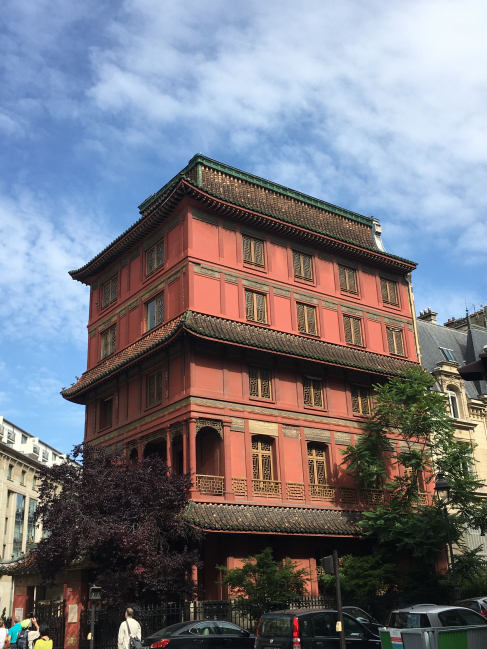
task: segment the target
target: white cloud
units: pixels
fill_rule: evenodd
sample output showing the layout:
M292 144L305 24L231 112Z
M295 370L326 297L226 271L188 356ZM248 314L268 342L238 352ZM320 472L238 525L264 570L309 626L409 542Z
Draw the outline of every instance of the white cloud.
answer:
M23 187L14 197L0 195L0 291L3 295L2 312L2 335L11 339L22 339L29 345L43 339L55 339L58 343L72 341L79 344L86 344L87 304L88 298L87 289L68 275L69 270L80 267L106 245L108 237L101 232L100 221L92 214L83 213L67 201L52 202L45 196L35 196Z
M482 224L486 204L487 140L485 115L487 47L483 27L487 18L487 5L474 0L459 5L453 0L406 0L395 3L349 1L337 3L310 0L305 4L288 1L260 3L252 1L230 5L219 0L202 4L193 0L175 3L146 0L126 0L123 13L110 22L111 46L92 49L92 64L96 81L88 92L101 118L114 118L114 130L138 132L140 138L147 137L155 148L181 130L215 150L226 145L240 151L260 173L334 200L346 189L357 210L376 213L387 210L386 221L395 224L409 222L409 239L416 246L452 246L459 252L467 250ZM445 241L431 239L431 232L441 232ZM462 223L462 236L457 240L459 219ZM417 230L427 236L423 244Z

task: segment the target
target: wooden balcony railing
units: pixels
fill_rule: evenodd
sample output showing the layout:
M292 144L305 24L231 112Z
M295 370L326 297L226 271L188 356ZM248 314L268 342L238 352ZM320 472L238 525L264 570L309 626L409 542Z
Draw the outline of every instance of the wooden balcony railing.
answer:
M271 481L267 480L253 479L252 482L253 495L256 496L270 498L281 498L281 481Z
M202 494L207 494L220 496L224 496L224 478L220 476L202 475L196 475L196 487L198 491Z
M236 497L247 497L247 478L232 478L232 487Z
M374 505L380 504L384 502L384 491L381 489L360 489L360 501L363 506Z
M353 488L344 487L340 487L339 491L340 493L340 503L343 505L355 505L358 503L357 494L357 490Z
M310 496L311 500L316 501L321 501L334 502L336 498L336 488L328 485L314 484L309 485Z
M286 492L287 500L296 500L303 501L305 500L305 496L304 483L290 482L286 482Z

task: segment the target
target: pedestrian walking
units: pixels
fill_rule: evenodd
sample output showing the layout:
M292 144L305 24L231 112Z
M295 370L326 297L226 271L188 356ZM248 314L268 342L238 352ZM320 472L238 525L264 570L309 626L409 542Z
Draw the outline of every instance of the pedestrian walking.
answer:
M130 641L131 637L141 640L141 629L140 625L133 617L134 612L132 608L127 608L125 614L125 621L121 623L118 636L118 649L130 649ZM38 649L36 645L36 649Z
M33 647L36 649L53 649L53 641L50 637L50 630L49 625L45 624L41 624L39 630L40 635L34 642Z
M4 620L0 618L0 649L4 647L6 638L7 636L7 629L5 626Z
M10 647L13 649L17 649L17 638L18 634L21 630L21 623L20 616L16 615L14 619L14 625L10 629L8 633L10 640Z

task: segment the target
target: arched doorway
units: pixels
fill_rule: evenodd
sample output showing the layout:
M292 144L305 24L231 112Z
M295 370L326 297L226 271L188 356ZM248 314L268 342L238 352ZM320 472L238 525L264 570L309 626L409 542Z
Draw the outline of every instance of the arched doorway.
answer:
M224 482L223 471L224 467L221 436L215 428L209 426L205 426L198 431L196 438L196 488L202 493L217 495L224 495Z
M129 463L132 467L133 466L138 463L138 452L137 448L133 448L129 456Z
M143 457L146 458L151 455L155 455L159 457L165 461L167 460L167 451L166 440L163 438L152 440L145 445L143 453Z

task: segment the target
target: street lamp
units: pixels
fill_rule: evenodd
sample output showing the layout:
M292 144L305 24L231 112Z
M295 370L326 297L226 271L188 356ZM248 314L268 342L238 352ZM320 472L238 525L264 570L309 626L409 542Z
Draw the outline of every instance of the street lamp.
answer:
M449 547L451 568L452 577L454 588L454 593L456 601L461 598L460 589L458 585L451 537L450 528L447 505L449 504L450 498L450 493L451 489L450 485L442 473L438 473L435 484L435 490L439 499L442 503L446 522L448 546Z

